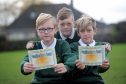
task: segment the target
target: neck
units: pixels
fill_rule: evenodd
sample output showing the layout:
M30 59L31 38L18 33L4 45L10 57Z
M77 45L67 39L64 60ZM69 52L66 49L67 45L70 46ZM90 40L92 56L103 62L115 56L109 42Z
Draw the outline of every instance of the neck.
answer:
M53 43L54 39L51 40L53 41L49 41L43 42L45 46L46 45L48 47Z
M69 35L64 35L64 37L69 38L71 36Z
M90 44L94 41L93 40L89 42L84 42L84 43L89 45Z
M63 35L64 37L69 38L71 36L72 32L71 31L69 35Z

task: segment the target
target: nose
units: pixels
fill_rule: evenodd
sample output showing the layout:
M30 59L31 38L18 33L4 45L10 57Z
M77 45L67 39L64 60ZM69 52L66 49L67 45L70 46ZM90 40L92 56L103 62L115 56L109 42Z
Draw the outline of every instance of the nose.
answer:
M83 34L86 36L88 36L90 34L86 31L85 30Z
M46 29L44 33L48 33L48 31Z
M64 27L66 30L68 27L68 25L65 24Z
M87 31L84 31L85 36L87 33L88 35Z

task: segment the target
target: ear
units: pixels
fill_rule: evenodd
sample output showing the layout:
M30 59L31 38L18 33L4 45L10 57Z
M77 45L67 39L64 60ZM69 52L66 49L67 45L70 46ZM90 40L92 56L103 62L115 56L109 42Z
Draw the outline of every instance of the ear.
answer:
M58 33L57 32L57 29L56 28L54 34Z
M96 35L97 31L97 29L94 30L94 35Z
M37 29L36 30L36 34L37 38L41 39L40 36L40 35Z
M38 35L38 31L36 27L36 32Z
M74 20L73 24L74 22L74 27L76 27L75 24L76 26L76 22Z
M59 25L59 20L57 20L56 22L57 28Z
M96 35L96 31L94 31L94 35Z
M58 28L56 26L54 29L54 33L55 35L58 30Z
M80 37L80 33L77 31L78 36Z
M58 26L57 21L54 25L55 35L58 30Z

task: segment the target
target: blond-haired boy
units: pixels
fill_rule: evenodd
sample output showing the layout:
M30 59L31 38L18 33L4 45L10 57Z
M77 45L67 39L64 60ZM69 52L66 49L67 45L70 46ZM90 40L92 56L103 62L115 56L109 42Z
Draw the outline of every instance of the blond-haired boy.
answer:
M79 58L78 50L78 46L85 46L83 47L90 46L104 45L106 46L105 47L107 50L108 48L109 47L110 49L110 45L105 45L105 44L107 43L103 42L97 42L94 40L94 36L95 36L97 30L96 26L96 22L92 17L88 16L84 16L80 17L76 22L76 25L78 33L79 37L80 35L80 40L77 42L71 44L71 48L73 53L77 55L76 56ZM102 78L99 73L102 73L108 70L110 65L108 60L106 60L108 59L104 60L103 64L101 65L92 66L86 65L78 60L76 60L76 68L73 72L73 81L71 81L72 83L77 84L104 84L104 82ZM108 58L107 54L108 56L108 52L106 51L106 54L105 54Z
M21 64L21 73L25 75L28 75L35 71L34 77L32 81L31 80L31 84L65 84L65 81L62 80L64 80L63 77L67 72L71 71L74 67L74 60L76 59L74 55L72 53L71 55L71 50L68 43L65 41L56 39L54 36L54 35L56 31L56 24L55 24L56 22L54 18L51 14L43 13L41 13L36 20L36 30L38 35L40 39L40 41L33 41L34 45L32 48L33 50L40 49L53 48L55 49L56 57L58 61L57 65L53 65L55 66L52 68L43 69L39 70L35 70L35 68L31 62L29 62L29 60L28 55L25 56Z

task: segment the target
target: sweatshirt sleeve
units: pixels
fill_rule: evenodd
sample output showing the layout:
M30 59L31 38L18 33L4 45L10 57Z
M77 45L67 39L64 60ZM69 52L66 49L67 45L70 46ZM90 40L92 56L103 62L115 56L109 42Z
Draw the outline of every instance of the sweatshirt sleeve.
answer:
M29 73L25 73L23 69L25 63L28 62L29 62L29 60L28 55L26 55L20 65L21 72L23 75L27 75L31 74L31 72Z
M62 53L62 58L65 65L68 71L70 71L74 69L75 67L75 60L77 59L75 55L72 53L71 52L70 46L68 42L64 41L61 46L62 50L61 48L62 52L61 55Z
M105 69L100 67L99 65L98 70L99 73L103 73L107 71L110 67L110 64L109 67ZM108 53L110 52L106 51L105 52L105 60L109 60L109 56Z
M78 48L79 45L78 42L73 42L75 43L70 44L71 50L71 52L75 55L77 59L75 60L78 60L79 59ZM82 70L78 69L75 65L75 70L80 72L80 73L84 72L82 73L86 73L86 72L88 68L88 66L84 66L86 67Z

